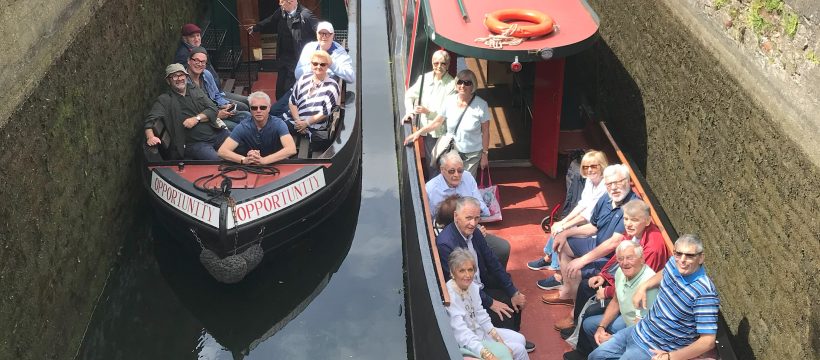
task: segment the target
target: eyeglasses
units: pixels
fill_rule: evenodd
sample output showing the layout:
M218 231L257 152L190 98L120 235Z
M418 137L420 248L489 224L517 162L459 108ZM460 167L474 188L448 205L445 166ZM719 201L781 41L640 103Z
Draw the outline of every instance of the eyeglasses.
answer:
M174 80L185 78L186 75L183 73L179 73L181 74L172 74L168 76L170 78Z
M190 60L195 64L202 65L207 63L207 59L203 60L202 60L191 58Z
M680 258L684 259L688 258L693 259L701 255L702 251L701 252L693 253L688 253L676 251L674 251L674 255L676 258Z
M251 105L250 108L253 111L261 110L263 111L268 109L268 106L264 105L260 106L255 106Z
M321 37L328 37L333 35L333 33L327 32L320 32L317 34Z
M473 86L473 82L470 80L466 80L458 79L456 83L457 85L461 85L468 86L468 87Z
M449 64L445 62L433 62L432 65L435 66L446 66Z
M446 170L448 174L453 175L457 172L460 174L461 174L465 171L464 170L463 168L459 168L457 169L450 169Z
M622 178L622 179L614 181L606 182L605 185L608 189L609 188L617 186L622 186L627 180L627 178Z
M598 169L600 166L597 164L594 164L590 165L582 165L581 168L582 170L593 169Z
M314 67L318 66L323 68L327 66L327 63L317 62L311 62L311 63Z

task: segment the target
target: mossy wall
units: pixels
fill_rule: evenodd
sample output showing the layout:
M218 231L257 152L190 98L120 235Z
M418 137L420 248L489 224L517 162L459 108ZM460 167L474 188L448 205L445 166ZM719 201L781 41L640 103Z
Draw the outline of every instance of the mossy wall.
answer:
M590 4L599 15L601 40L592 51L579 56L578 61L594 67L596 71L585 74L586 93L601 118L614 124L622 147L636 159L679 233L695 232L704 238L708 273L717 285L725 315L738 359L817 359L820 355L820 246L820 170L780 128L781 114L771 111L751 94L757 84L744 83L731 75L716 55L699 42L665 1L622 0L618 1L591 0Z
M163 1L159 0L83 1L58 0L67 7L80 8L92 6L94 11L85 16L62 17L49 24L57 30L83 24L62 53L48 68L45 74L32 73L27 76L43 79L0 129L0 287L0 359L70 359L75 355L97 298L102 291L108 271L124 242L144 241L143 224L149 211L143 199L144 191L139 180L139 163L137 145L142 139L142 120L152 101L161 92L164 67L171 61L179 36L179 25L195 20L202 10L202 3L195 0ZM60 49L44 40L32 53L46 53ZM12 19L19 22L45 21L32 11L27 17ZM3 71L24 71L21 66Z

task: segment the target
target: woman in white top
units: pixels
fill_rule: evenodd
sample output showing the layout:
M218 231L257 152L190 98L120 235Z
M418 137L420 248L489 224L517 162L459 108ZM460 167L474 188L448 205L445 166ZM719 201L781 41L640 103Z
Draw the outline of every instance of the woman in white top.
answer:
M449 255L448 262L451 273L451 279L446 283L451 302L447 309L450 319L450 323L459 346L467 353L478 356L485 360L508 359L512 353L512 359L519 360L529 360L525 347L525 339L523 335L512 330L493 327L490 317L482 305L479 293L479 286L475 283L476 261L471 252L465 248L457 248Z
M554 270L559 270L558 257L552 250L553 236L571 227L585 224L589 219L595 205L604 193L606 193L606 188L603 180L603 169L609 165L606 156L603 152L595 150L590 150L584 154L581 163L581 175L585 178L585 182L579 202L567 216L560 221L554 223L551 228L551 235L544 249L545 256L528 263L529 268L535 270L547 269ZM543 286L539 281L539 285L542 289L549 286Z
M474 95L476 83L475 74L469 70L462 70L456 75L455 95L448 97L441 112L432 122L406 137L405 144L412 143L421 136L430 133L446 122L446 132L454 135L454 144L463 160L465 169L477 178L478 167L485 168L488 164L489 130L490 115L486 101Z

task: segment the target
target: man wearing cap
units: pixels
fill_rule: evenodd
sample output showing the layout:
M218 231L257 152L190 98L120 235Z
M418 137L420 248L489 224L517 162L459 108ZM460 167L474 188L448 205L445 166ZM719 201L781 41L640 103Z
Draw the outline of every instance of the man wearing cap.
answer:
M182 65L174 63L168 66L165 71L165 78L170 88L158 97L145 120L144 125L147 146L155 146L163 143L153 131L154 125L157 121L163 121L171 140L172 144L165 144L169 151L168 157L173 159L216 160L220 159L216 151L229 134L222 121L217 118L217 107L207 96L204 91L186 82L188 73Z
M355 74L350 56L340 43L334 42L334 29L332 24L326 21L318 22L316 34L317 41L313 41L306 44L302 50L295 71L295 78L300 78L303 74L311 72L311 58L314 51L319 50L324 50L330 54L332 62L329 68L329 75L338 77L348 83L355 83Z
M280 7L270 16L262 20L255 25L246 27L249 33L257 32L270 25L276 28L278 36L277 49L277 60L278 66L277 75L276 96L281 98L286 91L292 87L296 80L294 73L298 55L304 45L312 39L316 31L318 20L312 12L294 0L279 0Z
M210 72L205 70L208 63L208 55L206 50L202 47L193 47L187 63L187 69L189 73L189 77L188 82L205 91L208 97L217 104L219 110L217 114L217 118L225 120L230 130L245 118L249 118L252 115L248 112L247 97L235 94L228 95L220 90L216 84L214 79Z
M184 66L186 65L191 53L191 49L195 47L200 47L202 42L201 34L202 32L200 28L194 24L190 23L182 26L181 31L181 38L180 43L176 52L174 61ZM217 72L209 62L206 67L213 77L216 84L220 84L221 82Z

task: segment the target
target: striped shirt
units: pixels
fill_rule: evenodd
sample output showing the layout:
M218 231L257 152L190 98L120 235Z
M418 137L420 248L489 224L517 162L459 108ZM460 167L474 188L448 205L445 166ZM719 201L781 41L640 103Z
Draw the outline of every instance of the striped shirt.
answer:
M694 273L683 277L678 270L673 256L666 264L663 270L663 276L657 298L647 317L635 326L634 339L644 350L655 349L669 352L688 346L696 340L700 334L716 334L717 330L718 310L720 302L714 284L707 276L702 266Z
M309 73L302 76L295 84L289 102L297 107L299 116L301 118L309 117L317 114L330 115L332 108L338 104L340 93L339 84L329 76L326 76L324 80L318 84L314 84L314 73ZM327 118L321 122L312 124L309 127L316 129L325 129L328 123ZM290 120L290 112L285 112L286 116Z

